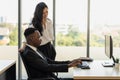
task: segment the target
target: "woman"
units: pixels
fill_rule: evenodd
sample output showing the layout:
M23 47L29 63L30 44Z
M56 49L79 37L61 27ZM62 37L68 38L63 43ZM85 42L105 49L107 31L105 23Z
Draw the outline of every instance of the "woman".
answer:
M36 9L35 7L34 17L33 17L31 25L28 27L33 27L39 30L39 31L42 36L42 41L39 47L37 48L42 52L43 52L45 56L53 60L55 60L56 54L56 52L52 44L51 45L51 41L55 40L54 39L53 32L53 28L52 21L46 17L48 17L48 9L47 5L43 2L39 2L41 3L37 4ZM19 51L25 50L24 49L26 43L24 43L23 48L20 49Z

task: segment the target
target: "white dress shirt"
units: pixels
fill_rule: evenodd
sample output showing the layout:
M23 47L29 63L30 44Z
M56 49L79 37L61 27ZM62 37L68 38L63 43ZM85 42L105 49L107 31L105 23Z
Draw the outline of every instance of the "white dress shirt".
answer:
M35 51L38 55L44 59L46 59L40 54L41 53L37 51L37 48L28 44L25 44Z

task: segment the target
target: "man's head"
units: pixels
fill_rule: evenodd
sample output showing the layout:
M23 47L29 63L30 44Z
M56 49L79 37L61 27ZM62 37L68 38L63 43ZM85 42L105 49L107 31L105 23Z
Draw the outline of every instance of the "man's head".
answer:
M34 46L34 47L38 47L41 43L42 40L40 38L40 34L38 30L34 28L27 28L24 33L24 35L28 44Z

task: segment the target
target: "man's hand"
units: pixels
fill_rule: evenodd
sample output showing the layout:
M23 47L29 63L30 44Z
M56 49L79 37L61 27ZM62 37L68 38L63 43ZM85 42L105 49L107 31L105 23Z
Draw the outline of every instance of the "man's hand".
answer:
M71 61L72 62L68 64L68 67L73 67L77 66L77 65L82 63L80 59L75 59Z

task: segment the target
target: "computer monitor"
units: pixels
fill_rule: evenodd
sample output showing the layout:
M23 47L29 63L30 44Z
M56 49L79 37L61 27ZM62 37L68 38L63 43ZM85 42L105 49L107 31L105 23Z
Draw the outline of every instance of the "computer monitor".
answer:
M112 66L110 67L114 66L115 60L113 54L113 44L112 37L109 35L105 35L105 53L107 57L111 59L112 57L113 63L107 62L106 62L102 65L106 67Z
M113 46L112 48L113 44L111 36L107 35L105 35L105 53L107 57L111 58L113 54Z

